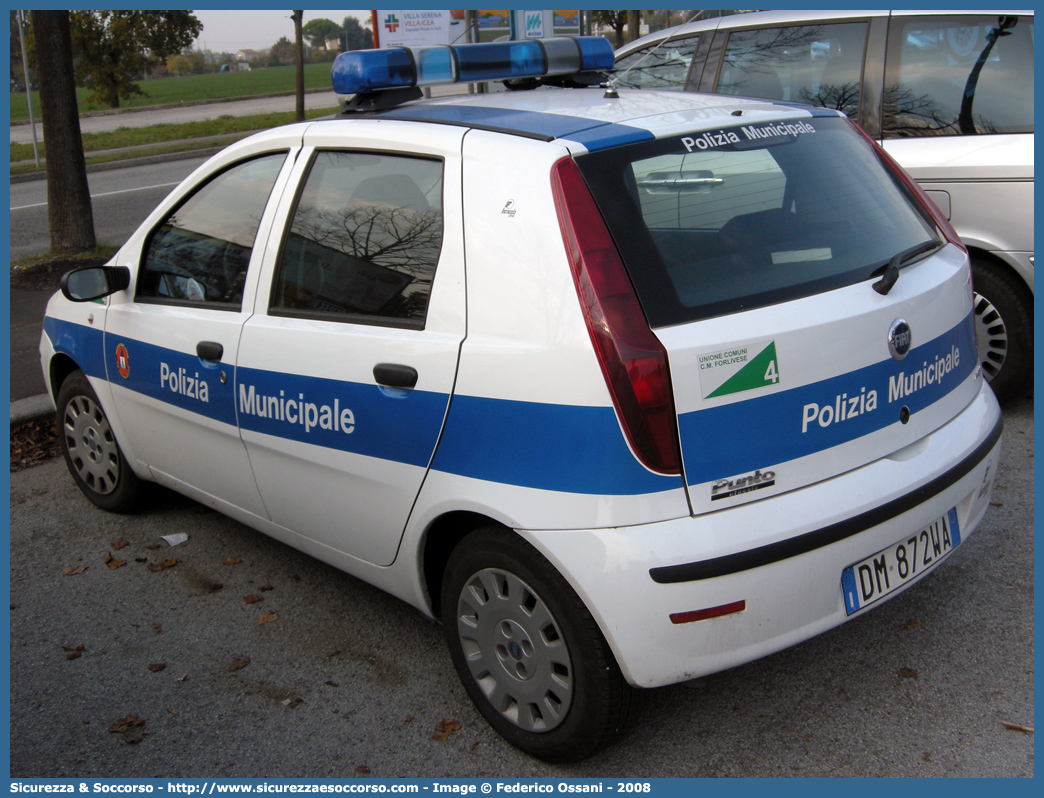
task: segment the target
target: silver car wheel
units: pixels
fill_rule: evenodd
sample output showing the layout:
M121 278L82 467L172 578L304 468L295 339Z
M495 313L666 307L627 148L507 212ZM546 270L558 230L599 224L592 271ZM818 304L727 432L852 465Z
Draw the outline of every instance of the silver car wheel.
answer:
M108 495L115 490L118 482L121 463L118 448L106 417L101 409L90 397L79 395L71 399L66 406L63 418L63 430L70 461L77 474L89 488L101 495Z
M977 293L974 296L975 331L979 361L988 380L992 380L1001 370L1007 357L1008 345L1008 335L1005 323L997 308L985 297Z
M540 596L518 577L502 569L483 569L467 580L459 596L457 614L457 630L465 658L472 675L490 703L504 718L527 732L544 732L554 729L565 719L573 700L573 672L569 651L556 620Z

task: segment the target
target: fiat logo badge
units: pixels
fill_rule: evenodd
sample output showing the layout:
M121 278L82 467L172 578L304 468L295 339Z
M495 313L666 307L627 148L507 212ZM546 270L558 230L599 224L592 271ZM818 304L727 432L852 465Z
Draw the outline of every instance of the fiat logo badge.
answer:
M907 355L912 347L912 333L909 325L904 319L900 318L894 321L891 325L888 332L888 343L891 354L894 359L898 361L903 360Z

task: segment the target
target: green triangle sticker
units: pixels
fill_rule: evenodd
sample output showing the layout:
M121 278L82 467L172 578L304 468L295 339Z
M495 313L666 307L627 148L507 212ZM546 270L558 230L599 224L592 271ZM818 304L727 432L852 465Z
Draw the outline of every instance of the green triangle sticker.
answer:
M753 358L735 374L707 397L707 399L777 384L779 380L779 373L774 342L770 342L766 348Z

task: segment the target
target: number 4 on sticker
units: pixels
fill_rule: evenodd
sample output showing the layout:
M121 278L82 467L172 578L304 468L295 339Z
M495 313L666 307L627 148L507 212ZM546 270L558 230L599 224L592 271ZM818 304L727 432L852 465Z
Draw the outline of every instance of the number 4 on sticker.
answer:
M777 384L780 379L778 364L774 342L769 342L762 351L752 358L737 372L710 394L706 398L712 398L739 392L751 390Z
M779 380L777 369L777 365L775 359L774 359L769 362L769 364L764 376L764 382L775 384Z

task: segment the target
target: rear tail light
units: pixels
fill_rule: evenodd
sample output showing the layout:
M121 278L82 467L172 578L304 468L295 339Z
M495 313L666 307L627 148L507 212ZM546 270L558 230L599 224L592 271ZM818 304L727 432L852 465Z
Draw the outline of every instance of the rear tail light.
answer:
M651 331L612 238L584 180L572 159L566 158L555 164L552 170L552 188L564 242L589 333L620 422L632 450L646 467L661 474L681 474L681 464L676 416L666 351Z
M967 248L960 239L957 233L949 221L927 194L885 150L857 124L850 121L853 126L870 144L879 158L913 195L939 228L946 240L955 245L967 253Z

